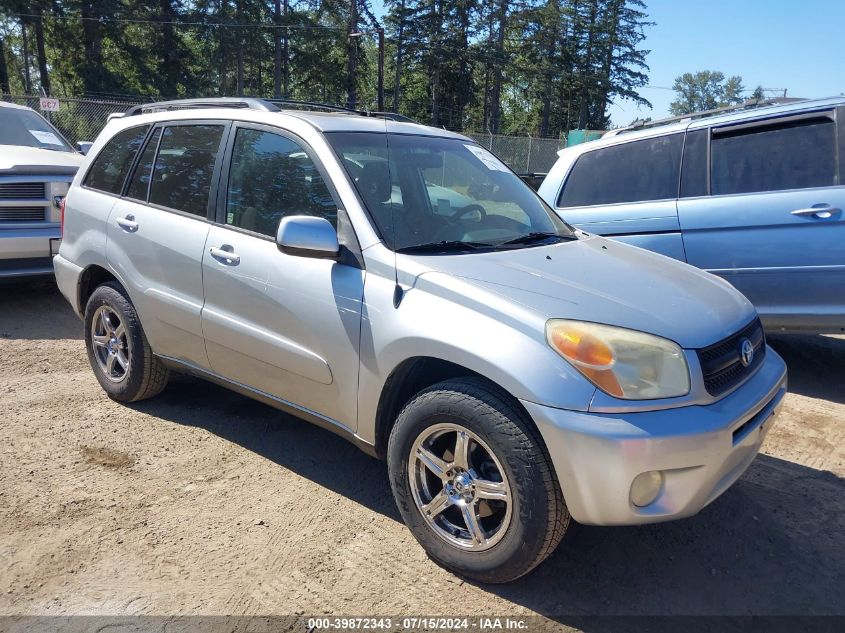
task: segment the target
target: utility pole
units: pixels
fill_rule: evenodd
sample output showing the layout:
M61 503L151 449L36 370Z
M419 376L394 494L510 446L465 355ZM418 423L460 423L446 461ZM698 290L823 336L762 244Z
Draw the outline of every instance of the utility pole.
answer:
M358 0L351 0L350 5L350 12L347 32L348 36L347 41L347 75L346 79L347 89L347 106L351 109L355 109L357 102L357 52L358 48L356 38L360 34L357 27L358 23Z
M384 95L384 57L385 39L384 28L380 26L377 30L378 36L378 74L377 97L377 108L379 112L385 112Z

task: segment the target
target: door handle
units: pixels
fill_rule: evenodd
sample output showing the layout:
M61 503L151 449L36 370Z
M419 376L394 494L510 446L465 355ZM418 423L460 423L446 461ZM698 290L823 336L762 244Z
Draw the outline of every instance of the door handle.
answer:
M134 232L138 230L139 224L135 220L133 215L130 214L124 217L120 217L116 219L116 223L123 229L128 232Z
M232 265L237 265L240 261L240 257L238 254L234 253L232 247L228 245L223 245L220 247L212 247L208 250L211 256L225 264Z
M835 214L841 213L841 209L833 207L829 205L819 205L813 207L798 209L791 212L792 215L804 217L814 217L820 219L829 219Z

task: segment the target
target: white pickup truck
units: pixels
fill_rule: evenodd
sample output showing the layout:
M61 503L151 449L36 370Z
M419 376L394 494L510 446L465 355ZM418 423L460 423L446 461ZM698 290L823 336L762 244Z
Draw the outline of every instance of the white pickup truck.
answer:
M24 277L53 274L52 255L57 254L61 235L61 212L59 207L78 168L84 159L83 155L75 150L49 122L32 109L0 101L0 278L13 277Z

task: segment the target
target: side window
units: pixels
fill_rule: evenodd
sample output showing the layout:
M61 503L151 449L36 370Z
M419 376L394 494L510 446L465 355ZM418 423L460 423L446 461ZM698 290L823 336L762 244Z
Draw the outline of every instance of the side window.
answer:
M212 177L224 127L220 125L206 125L176 125L164 128L152 173L149 198L150 203L185 212L202 217L206 216Z
M148 192L151 173L156 151L161 133L161 129L157 129L150 137L141 155L129 184L126 195L131 198L142 201L146 201Z
M669 199L675 199L678 194L679 176L683 138L683 134L672 134L607 147L587 152L578 158L565 184L558 201L558 207L567 207Z
M335 227L337 222L337 206L316 166L302 147L293 140L277 134L253 129L242 128L237 131L233 147L226 199L226 224L274 237L282 217L290 215L312 215L327 218Z
M126 175L143 140L150 126L141 126L127 129L115 135L105 146L94 160L84 182L85 186L105 192L120 195Z
M687 135L684 147L681 174L680 197L694 197L707 195L707 148L709 129L690 131Z
M836 168L835 124L833 120L821 116L817 118L787 121L757 127L732 130L714 130L711 145L711 191L713 195L735 194L832 186L836 183Z

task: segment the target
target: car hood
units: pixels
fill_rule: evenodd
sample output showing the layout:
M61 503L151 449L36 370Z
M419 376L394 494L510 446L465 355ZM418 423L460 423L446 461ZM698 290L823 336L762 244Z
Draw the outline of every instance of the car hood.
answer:
M85 159L82 155L69 152L48 150L34 147L7 145L0 145L0 170L9 171L20 171L31 172L35 170L46 170L52 173L74 173Z
M739 292L722 279L676 260L634 247L589 235L577 240L551 245L496 252L449 256L418 256L414 258L426 268L459 278L515 302L548 318L566 318L608 324L650 333L667 338L688 349L704 347L733 334L751 321L756 313L751 303Z

